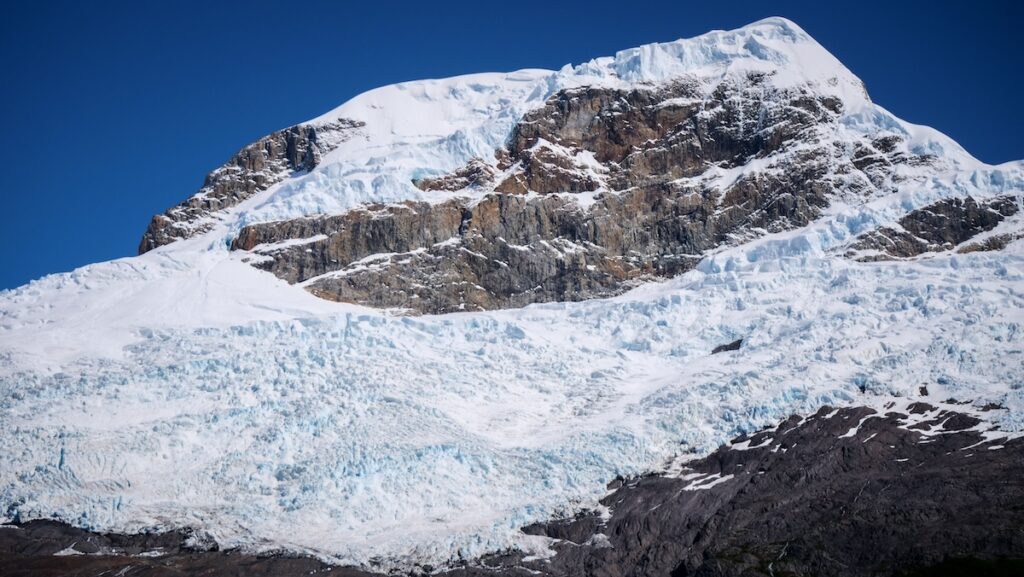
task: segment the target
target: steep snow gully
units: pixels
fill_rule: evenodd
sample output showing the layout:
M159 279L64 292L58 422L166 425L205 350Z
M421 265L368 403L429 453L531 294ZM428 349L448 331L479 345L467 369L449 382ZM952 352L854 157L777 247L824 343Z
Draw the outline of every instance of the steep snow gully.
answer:
M1024 196L1024 163L985 166L935 130L904 123L870 101L856 78L793 22L771 18L741 29L629 50L557 72L534 70L397 84L359 96L312 123L348 118L364 124L307 173L296 174L211 217L209 231L135 257L89 266L0 294L0 516L11 519L52 518L94 530L127 532L191 527L225 547L310 553L331 562L388 567L466 559L513 546L544 556L550 540L518 531L524 525L596 506L613 478L663 469L681 454L705 455L730 438L824 406L883 405L895 398L1000 405L991 418L1011 437L1024 430L1024 242L987 252L940 252L902 261L856 262L842 254L854 238L944 198ZM810 225L710 251L693 271L663 282L651 282L611 299L533 305L520 309L418 317L325 301L247 264L228 245L244 224L345 211L367 202L442 201L459 193L420 191L412 180L449 173L475 157L490 158L519 119L559 89L576 86L653 86L685 76L712 81L753 71L769 73L777 87L802 86L843 100L842 130L860 134L900 134L912 150L939 160L926 170L910 167L896 190L866 198L838 198ZM755 158L747 166L704 175L726 181L758 166ZM740 350L710 355L715 346L743 339Z

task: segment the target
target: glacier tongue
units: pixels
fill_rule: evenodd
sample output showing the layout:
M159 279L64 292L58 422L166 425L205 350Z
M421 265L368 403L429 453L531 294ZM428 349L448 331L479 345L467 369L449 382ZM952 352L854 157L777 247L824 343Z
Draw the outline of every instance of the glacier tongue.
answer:
M1005 405L1004 427L1021 430L1020 366L1024 366L1020 327L1024 319L1024 256L1019 243L999 253L944 256L914 262L859 264L828 256L797 232L720 254L698 271L606 301L542 305L514 311L399 319L369 312L254 323L228 328L150 330L118 360L84 359L53 375L28 372L4 378L2 503L23 518L53 515L88 527L124 531L187 525L208 531L223 545L308 551L342 562L437 562L516 544L518 526L594 502L614 475L644 472L683 450L708 451L741 431L756 429L793 412L809 412L824 404L881 403L892 396L913 396L924 382L937 400L952 397ZM741 351L710 356L713 346L743 337Z

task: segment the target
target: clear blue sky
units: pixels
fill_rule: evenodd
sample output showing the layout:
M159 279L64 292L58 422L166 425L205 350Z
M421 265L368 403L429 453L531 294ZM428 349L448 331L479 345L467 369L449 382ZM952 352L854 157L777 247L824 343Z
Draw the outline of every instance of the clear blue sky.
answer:
M1020 27L1024 14L1021 2L843 2L661 2L624 1L408 2L219 2L215 1L59 2L8 0L0 10L0 56L2 63L3 168L0 172L0 289L16 286L47 273L65 271L87 263L133 254L150 217L194 193L205 175L242 146L271 131L314 117L369 88L405 80L531 67L556 68L640 44L692 36L716 28L733 28L767 16L780 15L795 20L864 80L874 100L908 121L931 125L952 136L982 161L997 162L1024 158L1024 61Z

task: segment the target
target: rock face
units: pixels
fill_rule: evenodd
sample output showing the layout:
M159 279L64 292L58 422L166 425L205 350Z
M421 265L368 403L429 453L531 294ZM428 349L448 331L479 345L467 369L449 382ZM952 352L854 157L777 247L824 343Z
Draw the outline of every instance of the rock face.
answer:
M493 185L498 172L496 168L477 158L471 160L467 165L445 176L433 178L425 178L413 181L415 185L423 191L457 191L472 188L484 188Z
M740 438L703 459L685 462L670 473L619 482L602 502L609 514L588 514L524 528L526 533L551 537L554 556L542 560L513 551L491 556L448 572L463 577L526 575L571 576L742 576L815 575L849 576L931 574L941 569L967 568L973 574L1018 574L1024 567L1024 487L1017 481L1024 472L1024 440L1002 438L976 417L919 403L879 411L871 408L823 409L809 418L792 417L776 428ZM98 535L47 521L0 528L0 570L6 575L93 575L121 571L140 576L189 573L290 576L330 571L331 575L364 576L369 574L344 567L328 567L312 559L215 551L188 532L157 535Z
M582 88L561 91L548 100L545 106L527 114L511 135L507 162L518 163L510 175L497 188L503 192L582 192L594 190L605 181L611 190L624 190L636 186L647 186L702 174L712 165L722 168L739 167L752 158L766 158L797 140L815 142L812 132L819 124L831 122L841 112L842 104L836 98L815 96L809 92L767 89L764 74L748 74L743 82L722 82L705 98L702 83L680 81L658 89L615 90L600 88ZM596 175L579 169L594 165Z
M228 163L208 174L202 188L192 197L162 214L153 217L139 245L140 254L169 243L208 231L218 212L236 204L298 172L308 171L319 163L322 156L350 137L363 123L343 119L331 124L319 125L298 125L273 133L242 149Z
M727 80L709 90L697 80L681 80L659 88L583 88L562 90L520 121L493 166L478 158L448 176L415 181L422 190L468 191L466 199L367 206L346 214L249 225L240 231L232 248L253 252L252 264L327 299L425 313L517 307L536 302L578 300L619 294L644 279L669 277L691 269L708 249L807 224L837 195L863 195L892 181L894 165L905 162L928 163L929 159L904 152L897 138L839 146L830 138L842 109L841 101L802 89L775 89L766 84L764 74L748 74L742 81ZM760 170L742 170L756 160Z
M703 459L687 463L676 475L652 476L629 482L602 501L613 512L606 521L595 515L528 529L562 539L551 562L523 564L548 575L671 575L675 576L778 575L892 575L936 565L952 558L991 560L1001 557L1024 559L1024 486L1012 481L1024 468L1024 441L993 438L977 433L978 418L917 403L898 410L876 411L870 408L824 409L809 418L792 417L776 429L741 438Z
M725 352L735 351L740 349L743 343L743 339L738 339L726 344L719 345L712 349L711 354L717 354Z
M956 198L944 200L911 212L899 220L899 229L883 227L860 236L849 248L848 256L864 261L873 261L915 257L928 252L939 252L957 249L966 252L977 250L998 250L1019 235L1019 230L989 237L978 243L963 244L979 235L992 230L1007 218L1016 214L1020 209L1021 199L1009 196L1005 196L981 203L972 198Z

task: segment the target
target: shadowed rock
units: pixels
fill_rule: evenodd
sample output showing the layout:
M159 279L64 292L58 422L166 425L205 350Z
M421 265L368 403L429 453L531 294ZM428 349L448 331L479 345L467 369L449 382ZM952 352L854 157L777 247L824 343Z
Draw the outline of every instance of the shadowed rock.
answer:
M712 351L711 354L716 354L724 352L733 351L739 350L743 342L743 339L738 339L734 341L729 343L716 346Z
M546 562L528 561L512 553L489 561L512 576L514 566L549 576L722 576L821 575L840 576L895 575L924 569L959 559L985 569L1001 565L1021 568L1024 551L1024 487L1015 481L1024 470L1024 439L983 438L977 418L916 402L901 411L864 408L822 409L809 418L792 417L775 429L740 438L703 459L687 462L677 474L632 479L601 501L612 510L608 519L593 514L530 528L530 532L560 539L552 545L557 554ZM456 574L480 576L495 572L467 569Z

